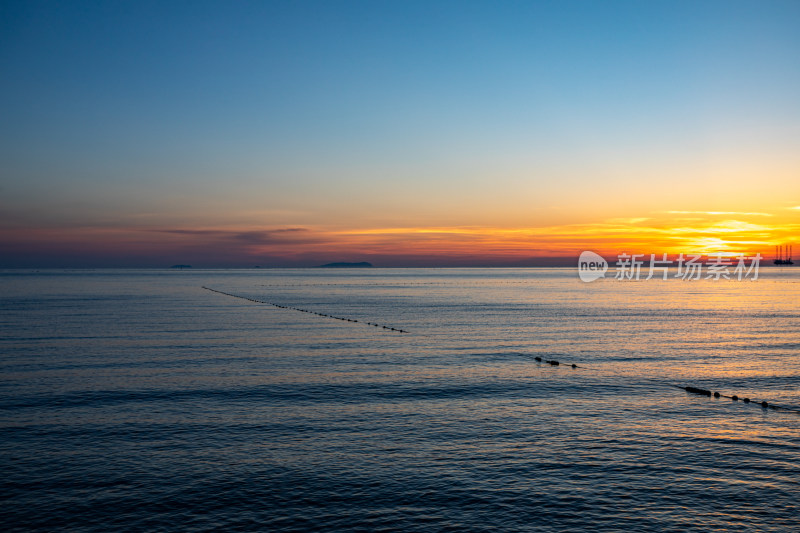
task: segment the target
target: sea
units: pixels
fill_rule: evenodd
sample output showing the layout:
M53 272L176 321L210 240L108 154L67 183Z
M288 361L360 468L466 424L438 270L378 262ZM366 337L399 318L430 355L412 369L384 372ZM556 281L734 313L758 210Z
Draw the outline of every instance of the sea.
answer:
M13 270L0 271L0 530L92 532L261 531L465 532L492 531L800 531L800 268L762 267L757 280L579 280L576 269L471 269Z

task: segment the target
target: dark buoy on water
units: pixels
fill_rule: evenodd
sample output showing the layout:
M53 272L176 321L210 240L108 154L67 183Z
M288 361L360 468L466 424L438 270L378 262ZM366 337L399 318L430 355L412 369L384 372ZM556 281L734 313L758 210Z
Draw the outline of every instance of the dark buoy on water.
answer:
M720 397L720 393L718 392L714 392L714 396L715 398L719 398Z
M743 401L745 403L750 403L750 399L748 398L744 398Z
M761 407L764 408L768 408L769 406L768 402L764 401L761 402Z
M542 360L542 358L537 356L536 358L535 356L535 360L539 362L543 361Z
M730 398L734 401L738 401L739 399L737 395L734 395Z
M683 388L688 392L696 394L704 395L710 397L711 395L711 391L703 389L696 388L696 387L687 386Z
M571 366L573 369L578 367L577 366L576 364L572 364Z

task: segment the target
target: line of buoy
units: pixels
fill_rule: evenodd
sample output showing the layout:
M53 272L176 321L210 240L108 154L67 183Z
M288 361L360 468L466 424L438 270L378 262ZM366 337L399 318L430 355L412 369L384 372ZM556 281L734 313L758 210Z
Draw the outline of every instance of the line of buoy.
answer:
M720 392L703 389L691 386L685 386L683 387L675 385L679 388L693 394L705 396L709 398L713 396L715 399L726 398L736 402L741 401L746 404L752 403L760 406L764 409L770 409L800 413L800 410L783 407L764 401L759 402L756 400L752 400L748 397L743 397L741 398L735 394L730 396L722 394Z
M545 360L541 357L537 356L533 358L538 362L548 364L552 366L560 366L561 364L559 361L555 360ZM569 366L574 369L578 368L582 368L577 365L573 363L574 364L565 364L565 366Z
M370 322L360 322L359 320L344 317L340 317L324 313L309 310L295 307L282 305L271 302L256 299L229 293L204 286L201 287L204 289L230 297L242 299L247 301L269 305L282 309L287 309L315 315L353 323L360 323L385 329L391 331L402 333L411 333L407 330L378 324Z
M372 322L360 322L356 319L352 319L304 309L265 301L229 293L204 286L202 286L203 289L220 294L253 302L270 305L282 309L288 309L353 323L360 323L394 332L405 333L409 333L409 331ZM748 397L740 397L734 394L730 396L719 393L721 392L689 386L685 386L673 385L676 387L692 394L716 398L714 399L726 398L736 402L741 401L746 404L752 403L766 409L791 412L800 414L800 410L772 404L764 400L760 402L756 400L752 400ZM563 365L557 360L548 360L536 355L534 358L537 362L557 366ZM563 364L574 369L579 368L584 368L574 364Z

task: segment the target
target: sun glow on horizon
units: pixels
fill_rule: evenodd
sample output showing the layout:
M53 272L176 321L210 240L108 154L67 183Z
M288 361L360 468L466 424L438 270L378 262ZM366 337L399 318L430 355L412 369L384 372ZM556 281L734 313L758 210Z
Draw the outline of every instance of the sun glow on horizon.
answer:
M695 216L688 220L682 216L687 211L667 211L626 218L609 218L590 223L546 225L527 227L448 226L360 227L345 229L328 229L323 226L291 227L228 226L180 228L169 227L63 228L16 233L15 245L21 248L47 245L55 248L103 248L109 252L132 252L169 257L172 262L187 256L197 263L231 264L317 264L335 260L364 259L383 265L443 265L473 264L522 265L541 260L569 260L587 249L612 258L620 253L661 254L738 255L771 257L775 246L791 243L800 230L800 215L786 215L758 212L692 212Z

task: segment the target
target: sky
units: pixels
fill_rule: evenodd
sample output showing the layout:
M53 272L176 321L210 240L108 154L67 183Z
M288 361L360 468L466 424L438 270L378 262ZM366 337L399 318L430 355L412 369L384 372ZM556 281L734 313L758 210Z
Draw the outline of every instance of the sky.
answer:
M379 1L168 1L62 2L0 1L0 268L159 267L188 263L196 267L311 266L336 261L369 261L378 266L537 266L574 264L583 249L614 256L620 253L774 253L775 245L796 242L800 220L800 2L790 1Z

